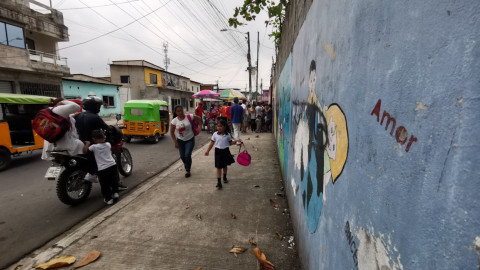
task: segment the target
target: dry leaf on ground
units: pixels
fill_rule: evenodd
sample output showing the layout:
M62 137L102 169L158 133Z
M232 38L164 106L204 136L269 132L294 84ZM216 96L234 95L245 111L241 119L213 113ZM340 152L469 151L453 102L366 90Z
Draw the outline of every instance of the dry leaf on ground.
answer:
M248 140L250 140L250 138L245 139Z
M281 241L283 238L283 236L278 232L275 233L278 235L278 236Z
M257 245L257 244L253 239L253 237L249 239L249 243L253 245Z
M16 270L20 269L23 265L18 265L13 269Z
M187 209L191 208L190 207L190 205L188 205L184 208Z
M259 188L261 186L257 185L253 185L254 188Z
M269 264L269 265L273 266L273 264L267 260L267 259L264 253L258 248L254 248L253 251L258 259L261 263Z
M259 135L254 136L257 138L259 138Z
M99 258L101 253L98 251L92 251L86 255L80 263L74 266L74 268L78 268L86 265L91 263Z
M231 253L235 253L240 254L246 251L247 249L242 247L236 246L232 248L229 252Z
M201 221L202 219L201 215L198 214L197 213L196 218Z
M67 256L56 257L58 258L53 259L48 262L44 263L34 266L34 268L49 269L56 268L72 264L76 261L76 258L75 257L70 255L65 255Z
M279 205L276 203L271 199L270 198L270 202L273 207L278 208L279 208Z
M231 217L232 219L236 219L236 217L232 212Z
M234 256L238 258L238 257L237 253L234 253Z
M273 266L266 263L261 262L260 265L260 270L275 270Z

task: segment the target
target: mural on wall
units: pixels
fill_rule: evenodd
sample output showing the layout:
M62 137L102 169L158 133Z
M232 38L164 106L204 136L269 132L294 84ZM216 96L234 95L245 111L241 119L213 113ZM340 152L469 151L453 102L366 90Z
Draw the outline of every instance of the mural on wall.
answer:
M288 159L290 135L290 124L291 102L290 98L291 88L291 54L287 60L281 74L280 73L279 85L276 91L280 91L279 96L277 100L277 111L278 119L277 125L278 135L278 144L280 163L286 177L288 174L288 166L285 166L285 162L286 160L288 165Z
M165 87L174 87L178 88L179 86L179 81L178 77L177 77L171 74L163 73L162 74L162 86Z
M316 63L313 59L310 63L308 76L309 92L307 101L298 99L292 101L292 127L290 131L292 138L292 149L294 157L294 169L291 173L292 187L296 195L297 185L300 186L299 191L307 220L308 227L311 233L315 233L323 206L327 201L326 187L330 180L335 183L341 174L346 163L348 152L348 133L346 117L341 108L338 104L333 103L328 106L323 106L317 97L316 90ZM300 183L294 181L300 178ZM280 97L284 98L283 92Z

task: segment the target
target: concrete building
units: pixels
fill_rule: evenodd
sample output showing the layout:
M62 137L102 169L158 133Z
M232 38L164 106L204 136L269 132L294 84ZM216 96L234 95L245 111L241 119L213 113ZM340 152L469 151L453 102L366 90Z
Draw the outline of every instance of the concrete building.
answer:
M64 24L62 13L35 1L21 0L1 0L0 5L0 92L51 96L52 97L62 97L62 77L70 75L70 71L67 64L67 59L62 57L58 53L58 42L69 41L68 29ZM48 10L48 14L39 13L28 6L30 2L37 4Z
M181 105L187 110L193 110L196 104L191 97L195 92L200 90L200 83L191 81L188 77L178 75L164 70L165 69L144 60L124 60L120 61L114 61L110 64L111 82L115 84L121 84L120 91L121 102L123 103L131 99L155 99L167 101L172 109L177 105Z
M68 99L81 100L89 96L97 96L103 99L104 103L99 114L102 116L113 116L116 114L123 113L123 105L120 100L119 90L120 84L114 84L106 80L101 79L82 74L73 74L73 76L64 78L62 80L63 89L64 93L64 97Z

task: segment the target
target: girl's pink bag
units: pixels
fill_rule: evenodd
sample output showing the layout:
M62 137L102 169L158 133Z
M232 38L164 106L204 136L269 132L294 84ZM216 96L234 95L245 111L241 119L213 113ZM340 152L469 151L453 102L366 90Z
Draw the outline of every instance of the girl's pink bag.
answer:
M240 165L245 166L249 166L251 162L251 157L248 153L245 146L245 150L242 152L240 152L241 148L243 144L242 142L239 148L239 153L237 159L237 161Z

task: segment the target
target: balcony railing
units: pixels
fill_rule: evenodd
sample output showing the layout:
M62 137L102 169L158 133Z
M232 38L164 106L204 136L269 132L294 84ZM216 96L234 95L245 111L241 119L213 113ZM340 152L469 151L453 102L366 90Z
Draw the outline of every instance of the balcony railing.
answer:
M52 64L58 66L68 67L67 62L67 58L58 56L53 54L46 53L29 49L29 56L31 61L35 61L43 63L47 63Z

